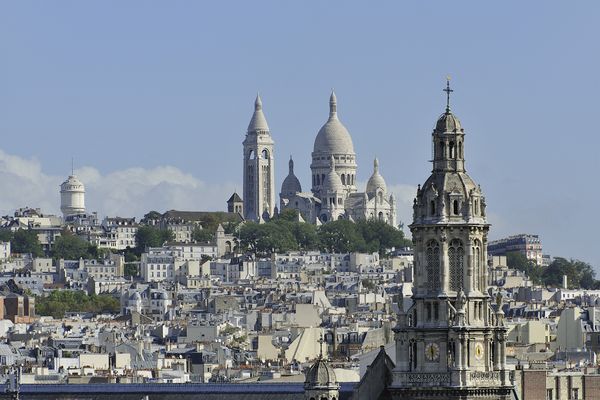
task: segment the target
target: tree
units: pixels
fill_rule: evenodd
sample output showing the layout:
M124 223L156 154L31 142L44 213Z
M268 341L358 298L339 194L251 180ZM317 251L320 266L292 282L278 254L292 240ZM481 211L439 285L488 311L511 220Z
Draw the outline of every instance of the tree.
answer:
M73 235L62 235L56 239L52 249L52 256L56 259L60 259L77 260L81 258L88 259L98 257L98 252L96 246L91 245L85 240Z
M144 215L140 222L142 224L147 224L151 222L152 221L157 221L161 219L162 218L162 214L156 211L150 211Z
M45 296L36 296L36 313L39 315L49 315L57 319L63 318L66 312L90 312L95 314L105 312L114 313L118 313L120 308L120 301L109 295L88 295L82 291L56 290Z
M294 236L297 246L301 250L317 250L319 247L319 237L317 233L317 230L315 225L303 222L294 222L291 226L293 236Z
M537 265L536 263L531 260L527 259L525 255L520 252L515 251L515 252L506 252L507 267L515 269L524 272L534 283L538 284L542 283L542 268Z
M397 248L410 246L412 242L404 238L404 233L400 230L382 221L374 220L359 220L356 224L358 230L366 244L367 252L373 252L377 251L381 256L385 255L387 251L393 248Z
M124 266L124 276L127 277L134 277L138 276L139 272L138 268L137 263L131 262L126 262Z
M39 241L38 236L34 231L30 230L20 229L14 232L13 239L11 242L11 251L15 253L25 254L29 253L36 257L42 257L44 254L42 247Z
M11 242L13 239L13 233L8 229L0 229L0 242Z
M284 252L296 249L297 245L294 237L291 232L290 225L285 221L274 221L268 223L260 224L253 222L245 223L240 230L240 243L242 247L260 255L269 255L276 252Z
M214 231L212 232L206 229L204 229L200 226L196 226L192 232L192 240L196 241L197 242L209 242L213 240L214 240L214 236L215 232Z
M173 241L174 235L172 231L168 229L160 229L153 226L140 226L136 233L136 244L137 242L136 252L138 255L144 252L147 247L160 247L166 242Z
M318 235L321 247L323 250L331 252L343 253L359 251L366 251L366 243L358 231L355 224L347 220L337 220L320 226L318 230Z
M543 283L548 286L558 287L562 285L563 276L566 275L568 282L570 288L585 288L587 289L595 287L596 283L595 278L595 273L590 264L577 260L570 260L560 257L556 257L550 265L545 268L542 274Z
M280 212L277 218L281 220L282 220L290 222L297 222L299 219L299 212L295 209L290 208L286 208Z

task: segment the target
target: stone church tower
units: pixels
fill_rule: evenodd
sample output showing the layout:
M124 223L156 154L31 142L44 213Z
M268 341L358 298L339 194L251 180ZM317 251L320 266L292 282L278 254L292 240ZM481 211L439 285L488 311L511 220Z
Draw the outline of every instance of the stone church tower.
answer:
M486 202L481 189L465 172L465 133L458 118L450 111L449 102L450 88L448 83L446 90L448 98L446 110L438 120L432 135L433 153L433 171L423 186L419 186L414 203L413 222L410 226L414 245L414 270L413 305L407 310L400 309L396 331L396 362L391 385L387 388L393 399L428 399L432 398L457 399L509 400L512 387L506 367L505 345L506 337L500 297L494 306L487 291L487 238L489 227L486 217Z
M274 215L276 205L275 201L274 170L274 142L271 136L267 122L262 110L262 102L259 94L255 101L255 110L249 125L243 145L243 209L245 218L254 221L266 221Z

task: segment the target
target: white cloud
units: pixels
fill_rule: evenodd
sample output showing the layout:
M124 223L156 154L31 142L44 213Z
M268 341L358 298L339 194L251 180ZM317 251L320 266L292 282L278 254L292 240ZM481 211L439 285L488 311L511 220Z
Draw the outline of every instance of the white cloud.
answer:
M148 169L137 167L114 171L104 175L94 167L83 167L75 171L86 187L86 204L88 211L97 211L102 216L106 215L133 216L140 217L149 210L165 211L170 209L189 210L225 210L227 200L235 188L235 184L231 183L214 184L204 182L172 166L158 166ZM67 177L62 177L45 174L39 161L8 154L0 150L0 210L1 215L11 214L16 208L27 206L41 208L44 212L59 213L60 206L59 185Z

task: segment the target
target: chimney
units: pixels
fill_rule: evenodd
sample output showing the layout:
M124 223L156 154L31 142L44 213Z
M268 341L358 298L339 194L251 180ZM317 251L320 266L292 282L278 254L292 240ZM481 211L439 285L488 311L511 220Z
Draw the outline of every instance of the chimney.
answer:
M562 288L564 289L568 289L568 280L567 275L563 275L562 280Z

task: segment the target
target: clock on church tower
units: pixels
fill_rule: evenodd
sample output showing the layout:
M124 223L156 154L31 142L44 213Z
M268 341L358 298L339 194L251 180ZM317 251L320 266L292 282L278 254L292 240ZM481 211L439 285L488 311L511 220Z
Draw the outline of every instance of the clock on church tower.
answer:
M486 216L486 201L481 187L474 182L465 170L465 132L459 120L450 110L450 84L446 84L447 104L445 112L440 116L432 133L433 165L432 173L423 185L419 185L413 207L413 221L410 226L414 245L414 279L412 305L408 310L400 310L396 332L396 362L388 392L392 399L428 399L432 398L457 399L509 400L513 387L506 367L505 354L506 329L504 325L500 299L495 304L491 301L487 285L487 239L489 227Z

